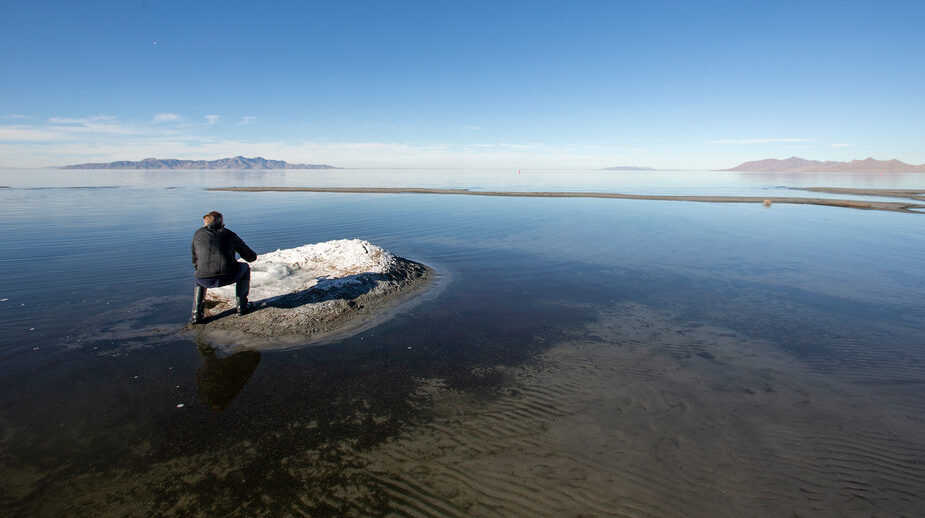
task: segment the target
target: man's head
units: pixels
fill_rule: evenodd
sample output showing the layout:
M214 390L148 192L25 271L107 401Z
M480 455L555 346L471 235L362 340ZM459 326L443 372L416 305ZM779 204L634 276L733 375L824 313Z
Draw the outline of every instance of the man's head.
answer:
M223 226L223 217L221 213L216 211L212 211L203 216L203 222L204 226L219 227L219 228Z

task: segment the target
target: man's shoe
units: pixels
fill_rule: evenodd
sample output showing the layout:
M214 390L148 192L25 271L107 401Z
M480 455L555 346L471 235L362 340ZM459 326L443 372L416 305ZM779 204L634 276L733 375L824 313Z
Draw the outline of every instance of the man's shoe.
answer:
M189 325L193 325L202 323L204 319L203 315L204 313L204 304L206 289L196 284L194 292L194 298L192 310L192 315L189 322Z
M237 307L237 315L244 315L248 313L254 306L248 301L246 297L236 297Z

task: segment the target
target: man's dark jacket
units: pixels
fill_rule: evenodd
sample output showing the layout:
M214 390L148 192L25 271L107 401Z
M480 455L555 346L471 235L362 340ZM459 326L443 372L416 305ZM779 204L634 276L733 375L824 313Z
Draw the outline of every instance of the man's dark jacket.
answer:
M238 272L238 264L235 257L236 251L246 261L251 262L257 259L257 254L245 244L243 240L233 232L221 226L209 225L198 229L194 234L192 242L192 262L195 268L195 278L202 278L219 277L233 275Z

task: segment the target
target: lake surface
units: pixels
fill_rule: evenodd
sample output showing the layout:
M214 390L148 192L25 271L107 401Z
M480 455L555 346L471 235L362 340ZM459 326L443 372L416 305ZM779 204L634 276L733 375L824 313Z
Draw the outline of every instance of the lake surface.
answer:
M530 516L917 516L925 500L925 216L830 207L594 199L498 198L443 195L209 192L207 186L419 187L539 191L594 191L648 194L826 196L789 187L925 188L925 174L769 174L717 172L650 172L403 170L271 171L76 171L0 169L0 224L0 387L0 512L7 516L295 515ZM273 351L219 350L181 329L189 316L192 293L189 241L203 213L216 209L257 253L333 239L360 238L439 269L446 285L436 296L358 334L330 343Z

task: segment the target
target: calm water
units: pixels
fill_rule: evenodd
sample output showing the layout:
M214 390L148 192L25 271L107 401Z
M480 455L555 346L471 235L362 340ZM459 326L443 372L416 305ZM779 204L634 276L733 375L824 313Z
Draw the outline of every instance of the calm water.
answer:
M914 515L925 506L925 216L813 206L773 206L593 199L492 198L427 195L208 192L214 186L379 186L684 194L794 195L793 186L925 188L925 175L778 175L696 172L367 171L167 172L1 170L0 215L0 387L0 507L5 515L371 515L769 515ZM369 330L334 343L272 352L214 351L179 331L188 317L192 291L189 240L202 214L213 209L259 253L332 239L364 238L399 255L439 267L449 281L439 296Z

